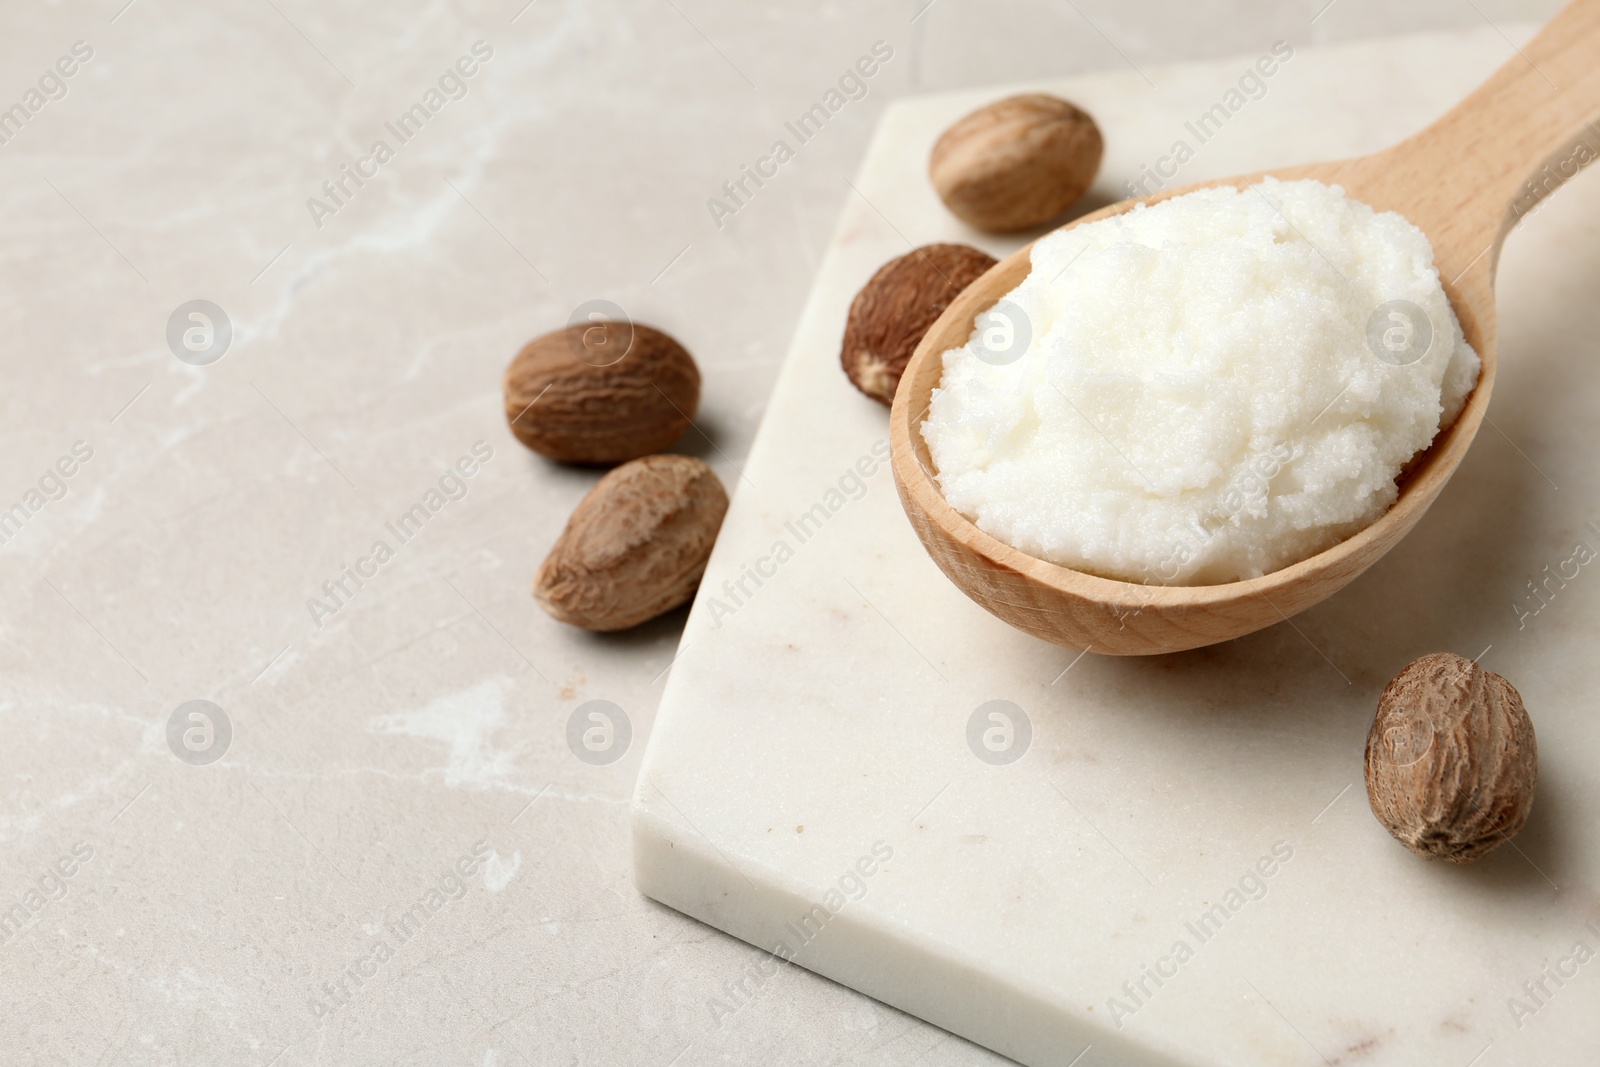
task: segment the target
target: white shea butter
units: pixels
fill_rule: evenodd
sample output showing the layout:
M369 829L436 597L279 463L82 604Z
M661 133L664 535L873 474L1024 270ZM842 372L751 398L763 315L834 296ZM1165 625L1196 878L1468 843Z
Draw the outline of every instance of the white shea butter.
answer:
M1316 554L1372 523L1395 501L1401 469L1459 415L1481 368L1448 303L1425 234L1396 213L1380 213L1320 182L1267 180L1249 189L1211 188L1045 237L1034 246L1030 276L978 323L969 345L943 353L943 375L922 427L944 497L983 530L1026 553L1083 571L1140 583L1213 584L1260 576Z

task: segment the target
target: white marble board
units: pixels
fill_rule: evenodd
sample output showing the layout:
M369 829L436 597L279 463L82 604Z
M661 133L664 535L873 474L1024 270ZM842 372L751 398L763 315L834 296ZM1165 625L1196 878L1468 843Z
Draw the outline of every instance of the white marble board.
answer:
M816 282L684 636L640 772L632 816L637 884L644 893L745 940L1031 1065L1589 1064L1596 1060L1600 970L1578 946L1600 950L1600 785L1595 776L1600 581L1583 570L1535 613L1525 583L1597 539L1583 524L1600 516L1595 352L1600 313L1600 183L1583 173L1511 237L1500 271L1502 371L1488 426L1438 505L1399 550L1333 600L1285 625L1224 645L1160 659L1081 658L1010 629L961 596L919 548L885 467L887 411L853 391L838 368L838 342L850 296L880 263L917 243L958 239L1003 255L1017 244L973 234L942 210L923 174L929 145L948 122L1003 90L909 99L886 113ZM1093 203L1120 198L1122 183L1185 139L1195 151L1179 182L1372 151L1427 123L1509 57L1529 26L1296 50L1205 145L1184 126L1235 86L1257 56L1038 83L1095 113L1109 142ZM1381 685L1416 654L1444 649L1475 656L1519 685L1539 731L1542 776L1533 817L1514 845L1467 869L1423 862L1400 848L1370 816L1361 782L1362 747ZM1015 763L984 763L966 741L973 712L994 699L1022 708L1032 736ZM759 997L776 965L758 957L710 1006L718 1018Z

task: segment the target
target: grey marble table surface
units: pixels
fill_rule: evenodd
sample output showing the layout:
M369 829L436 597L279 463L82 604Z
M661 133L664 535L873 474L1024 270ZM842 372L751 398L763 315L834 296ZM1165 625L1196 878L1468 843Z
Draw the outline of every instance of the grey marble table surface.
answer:
M710 1010L756 951L639 895L631 881L626 805L685 614L605 638L560 627L528 595L533 570L596 473L548 464L516 444L500 411L500 373L518 347L598 299L674 334L694 352L706 381L698 427L682 442L733 485L876 116L904 95L1259 51L1274 40L1315 43L1547 19L1555 0L1311 0L821 3L416 0L334 5L298 0L29 0L0 10L0 794L0 1063L102 1064L971 1064L1001 1058L813 974L789 967L733 1019ZM877 41L896 57L767 184L720 213L709 202ZM620 760L595 766L568 747L568 716L597 697L626 710L632 739Z

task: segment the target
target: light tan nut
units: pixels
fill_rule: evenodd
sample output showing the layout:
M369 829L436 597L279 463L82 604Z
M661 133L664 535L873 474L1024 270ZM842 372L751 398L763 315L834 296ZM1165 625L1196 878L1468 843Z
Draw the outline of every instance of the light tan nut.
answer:
M885 263L858 293L852 302L842 343L841 360L846 374L859 390L887 405L891 404L901 376L918 343L937 318L964 289L998 261L976 248L958 244L931 244Z
M1382 694L1366 746L1365 771L1368 796L1374 814L1396 839L1417 854L1464 864L1480 858L1519 831L1531 812L1537 776L1537 747L1533 726L1516 689L1505 679L1454 653L1435 653L1416 659L1391 681Z
M943 133L932 150L929 173L937 192L951 212L978 229L993 232L1016 232L1056 219L1090 187L1098 171L1103 151L1103 137L1091 116L1065 100L1043 94L1026 94L999 100L960 119Z
M725 490L710 466L695 458L673 455L653 455L631 461L607 473L579 504L537 574L532 592L545 611L560 621L594 631L615 631L634 626L689 601L697 588L729 503Z
M669 335L652 327L626 322L606 321L575 325L540 337L526 345L506 368L503 384L506 417L515 436L527 447L551 459L580 464L614 464L658 452L672 445L690 425L698 409L701 376L689 352Z

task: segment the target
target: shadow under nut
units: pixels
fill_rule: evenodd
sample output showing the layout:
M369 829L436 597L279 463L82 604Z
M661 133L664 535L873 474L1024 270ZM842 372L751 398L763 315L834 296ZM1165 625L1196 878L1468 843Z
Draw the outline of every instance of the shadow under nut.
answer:
M700 375L691 354L669 334L642 324L603 323L574 326L536 338L522 349L507 368L503 384L506 417L514 435L523 445L549 458L570 463L615 464L659 452L671 446L692 423L699 407ZM609 363L579 357L594 351L585 345L585 336L599 330L614 330L627 338L625 355Z

